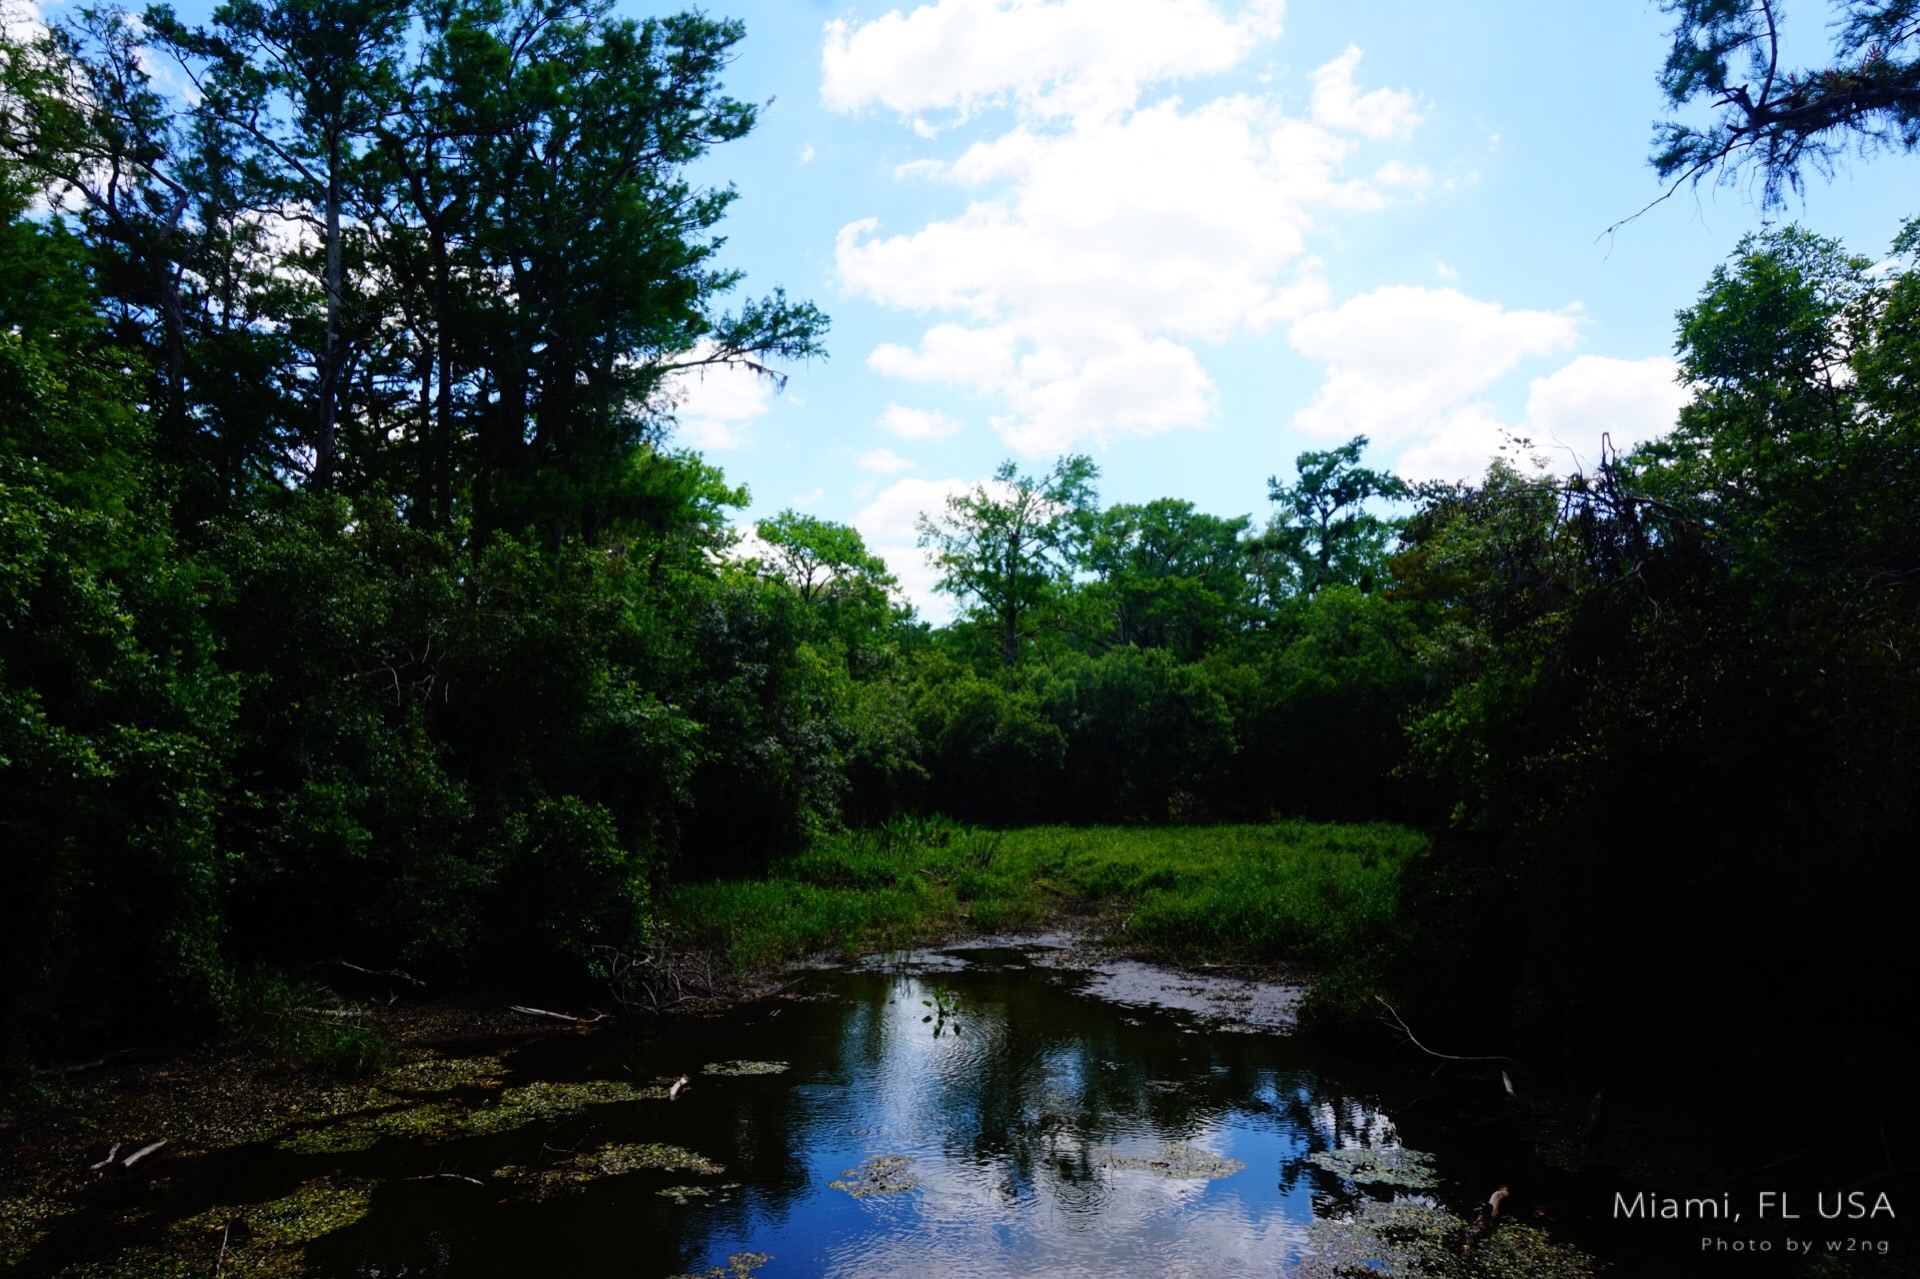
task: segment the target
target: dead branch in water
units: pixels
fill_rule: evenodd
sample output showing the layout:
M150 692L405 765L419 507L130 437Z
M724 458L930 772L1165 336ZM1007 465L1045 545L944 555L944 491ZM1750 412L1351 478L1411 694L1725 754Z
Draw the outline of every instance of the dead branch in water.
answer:
M1376 1001L1386 1008L1394 1023L1409 1043L1424 1053L1439 1060L1467 1063L1481 1063L1502 1062L1512 1065L1517 1064L1511 1057L1500 1055L1463 1056L1441 1053L1428 1048L1419 1042L1405 1022L1386 1000L1376 996Z
M510 1010L524 1015L548 1019L575 1025L591 1025L606 1019L606 1014L597 1012L592 1018L583 1018L557 1012L527 1006L509 1005Z
M123 1160L120 1166L123 1170L129 1170L137 1163L156 1153L169 1144L167 1139L163 1138L150 1143L129 1155Z
M336 958L332 962L337 966L366 976L391 978L405 982L415 987L424 989L428 984L399 969L383 970L374 970L363 967L345 960Z
M485 1188L486 1183L470 1176L451 1173L436 1173L409 1176L401 1179L406 1182L451 1181L469 1184Z
M1503 1203L1509 1196L1508 1186L1502 1185L1492 1192L1487 1201L1480 1205L1475 1216L1463 1233L1461 1251L1463 1256L1469 1255L1475 1246L1498 1224Z
M644 952L634 954L608 946L593 947L596 963L615 1001L625 1008L644 1008L656 1012L686 1001L721 997L726 984L715 974L713 953L695 948L677 948L663 931L651 943Z

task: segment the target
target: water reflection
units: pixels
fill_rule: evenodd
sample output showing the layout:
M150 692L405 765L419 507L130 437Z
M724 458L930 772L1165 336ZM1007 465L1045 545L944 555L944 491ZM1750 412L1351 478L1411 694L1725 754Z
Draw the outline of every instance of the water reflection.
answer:
M1392 1143L1393 1125L1377 1104L1329 1084L1297 1059L1288 1042L1271 1037L1208 1033L1165 1016L1118 1016L1112 1006L1084 997L1061 975L987 964L966 972L847 974L821 980L833 1001L793 1006L747 1030L755 1053L793 1061L792 1082L773 1087L711 1089L703 1101L749 1118L731 1129L731 1149L707 1151L746 1175L756 1192L738 1205L686 1213L673 1268L696 1271L742 1251L770 1253L763 1275L1108 1275L1122 1273L1282 1275L1300 1258L1315 1196L1333 1189L1304 1162L1307 1153L1357 1141ZM912 1158L916 1187L903 1195L856 1198L827 1186L865 1161L886 1154ZM1114 1166L1114 1155L1149 1161L1167 1143L1183 1143L1247 1166L1229 1177L1165 1177L1150 1169ZM663 1073L695 1044L647 1044L632 1064L640 1073ZM955 1004L940 1036L925 1019L937 984ZM732 1052L732 1028L715 1027L703 1050ZM778 1131L781 1141L752 1143L748 1134Z
M790 1275L1284 1275L1306 1252L1305 1229L1315 1214L1341 1206L1353 1188L1306 1160L1317 1150L1397 1141L1396 1127L1377 1096L1318 1070L1286 1036L1218 1033L1171 1014L1123 1010L1085 993L1074 975L1026 966L1018 954L981 954L968 963L909 970L814 974L786 1000L714 1018L679 1021L633 1037L558 1041L521 1054L513 1064L531 1077L644 1081L690 1075L695 1085L677 1101L604 1107L550 1128L459 1145L435 1156L448 1170L479 1175L508 1162L534 1164L611 1142L668 1142L727 1165L719 1177L645 1173L612 1179L548 1203L508 1202L392 1179L367 1220L332 1245L333 1272L385 1279L557 1274L651 1278L728 1269L730 1256L769 1253L761 1279ZM788 1062L785 1073L712 1077L702 1065L739 1060ZM724 1196L663 1196L676 1183L739 1183ZM1166 1145L1192 1147L1173 1169L1152 1169Z

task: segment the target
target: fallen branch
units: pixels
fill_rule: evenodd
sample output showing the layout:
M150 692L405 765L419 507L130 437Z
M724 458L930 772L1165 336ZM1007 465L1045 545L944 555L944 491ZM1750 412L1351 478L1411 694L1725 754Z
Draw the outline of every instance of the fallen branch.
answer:
M122 1143L115 1142L111 1147L107 1155L99 1162L90 1165L90 1171L97 1172L103 1172L115 1162L122 1147Z
M1430 1049L1420 1043L1393 1007L1382 998L1376 996L1376 1001L1385 1007L1400 1031L1413 1046L1430 1056L1445 1061L1472 1063L1504 1062L1510 1065L1517 1064L1511 1057L1499 1055L1464 1056L1441 1053Z
M484 1188L486 1183L470 1176L450 1173L436 1173L410 1176L401 1179L408 1182L420 1182L440 1180L446 1180L460 1182Z
M668 1097L670 1101L677 1100L678 1096L691 1084L688 1076L682 1075L672 1083L668 1091Z
M57 1073L70 1076L101 1068L127 1057L132 1056L143 1050L136 1048L125 1048L113 1052L99 1058L83 1062L50 1068Z
M562 1013L525 1006L509 1005L509 1010L525 1015L549 1019L565 1023L580 1025L590 1025L605 1019L606 1013L597 1013L593 1018L582 1018Z
M126 1157L120 1165L123 1170L129 1170L137 1163L156 1153L168 1144L168 1139L160 1139L142 1147Z
M338 966L366 976L391 978L406 982L418 988L424 989L428 984L401 970L372 970L341 959L332 961Z
M227 1253L230 1234L233 1219L229 1217L223 1230L223 1235L220 1250L217 1258L214 1279L218 1279L224 1264L224 1259Z
M1479 1206L1475 1216L1464 1231L1461 1248L1462 1256L1470 1254L1472 1250L1498 1223L1503 1203L1509 1196L1509 1189L1503 1185L1492 1192L1487 1201Z

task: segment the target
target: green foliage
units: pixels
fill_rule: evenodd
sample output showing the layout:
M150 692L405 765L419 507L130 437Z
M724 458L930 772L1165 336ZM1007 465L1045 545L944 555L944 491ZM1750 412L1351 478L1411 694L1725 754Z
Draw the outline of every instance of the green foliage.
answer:
M1397 772L1406 759L1405 721L1428 685L1415 656L1422 630L1406 603L1346 585L1332 585L1280 609L1272 644L1235 662L1218 655L1206 664L1233 720L1237 752L1221 768L1232 783L1216 786L1215 812L1248 817L1277 812L1327 819L1359 820L1406 811Z
M1150 503L1117 505L1092 516L1079 564L1098 578L1083 592L1101 627L1096 636L1120 646L1135 645L1169 649L1185 662L1195 660L1245 626L1253 612L1246 534L1251 517L1224 519L1197 512L1189 502L1161 499Z
M1417 895L1426 907L1479 918L1479 927L1454 931L1463 971L1500 971L1517 989L1482 1006L1527 1010L1516 1029L1542 1056L1581 1055L1591 1068L1637 1069L1634 1044L1661 1041L1667 1067L1678 1068L1672 1045L1713 1043L1713 1051L1778 1049L1767 1010L1799 1006L1806 1044L1850 1045L1843 1056L1800 1055L1800 1067L1861 1088L1892 1088L1873 1035L1870 991L1913 978L1897 906L1911 891L1910 833L1920 771L1907 728L1920 712L1903 658L1920 638L1920 447L1904 376L1891 373L1912 350L1902 323L1915 284L1903 265L1876 278L1832 243L1788 227L1746 240L1680 318L1680 365L1697 392L1670 436L1565 484L1496 470L1481 487L1431 494L1396 565L1406 596L1436 619L1425 657L1439 690L1412 731L1424 768L1451 809L1456 867ZM1827 970L1875 974L1873 982L1836 988L1821 980ZM1679 991L1715 989L1710 1008Z
M1067 734L1047 714L1042 698L1033 691L947 663L930 663L921 673L911 714L931 779L927 801L933 809L992 824L1010 824L1047 812L1057 793L1068 750Z
M1852 144L1866 154L1880 148L1910 151L1920 142L1920 5L1911 0L1837 0L1833 62L1824 68L1795 68L1782 64L1782 5L1773 0L1662 0L1661 8L1674 17L1672 45L1659 80L1675 110L1703 102L1715 109L1714 119L1704 127L1676 120L1657 124L1653 165L1662 178L1698 182L1718 168L1723 181L1733 182L1744 167L1756 166L1763 181L1763 200L1774 205L1802 184L1805 167L1827 174Z
M1398 530L1398 524L1366 510L1369 501L1405 499L1413 493L1397 476L1358 465L1368 439L1360 435L1334 450L1301 453L1296 460L1297 483L1283 486L1277 478L1268 479L1270 500L1279 509L1267 533L1267 541L1287 569L1289 586L1298 593L1310 595L1327 585L1339 583L1370 591L1383 569L1387 545Z
M1344 827L1305 824L1168 828L1040 827L990 834L939 821L840 836L770 867L766 878L678 886L669 891L664 912L684 933L718 945L743 968L772 965L824 948L851 955L931 941L964 927L1029 927L1046 921L1067 904L1098 911L1117 939L1132 949L1167 958L1306 959L1375 973L1394 936L1399 878L1423 857L1426 840L1412 831L1387 825Z
M942 573L936 588L976 605L996 625L1001 663L1016 666L1038 607L1065 590L1093 504L1098 469L1085 455L1062 456L1044 476L1024 476L1010 460L998 467L993 480L949 497L943 514L922 513L919 523L920 545L933 550L932 560Z
M1035 685L1066 741L1064 814L1076 820L1165 822L1202 816L1238 748L1228 707L1203 666L1179 663L1164 649L1124 648L1099 659L1062 663Z
M255 967L241 974L234 983L225 1011L227 1023L274 1061L290 1069L341 1078L357 1078L380 1071L392 1060L392 1045L350 1008L344 1008L330 990L313 981L291 982L277 970Z

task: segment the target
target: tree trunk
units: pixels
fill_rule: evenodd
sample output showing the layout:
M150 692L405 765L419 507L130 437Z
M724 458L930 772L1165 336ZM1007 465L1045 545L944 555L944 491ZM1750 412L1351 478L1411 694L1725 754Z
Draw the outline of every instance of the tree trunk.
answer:
M326 209L325 283L325 328L320 385L321 419L316 449L315 486L323 490L331 487L334 480L336 446L340 316L342 296L342 266L340 246L341 202L341 141L338 129L329 131Z

